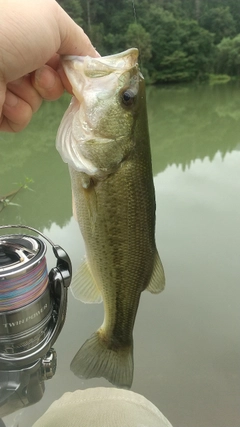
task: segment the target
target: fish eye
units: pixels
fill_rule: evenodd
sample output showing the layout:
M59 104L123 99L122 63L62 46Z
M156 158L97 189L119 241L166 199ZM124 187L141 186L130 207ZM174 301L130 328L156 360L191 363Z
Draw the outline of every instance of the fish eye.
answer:
M123 104L127 106L131 106L133 104L134 100L136 94L130 89L125 90L122 94L122 100Z

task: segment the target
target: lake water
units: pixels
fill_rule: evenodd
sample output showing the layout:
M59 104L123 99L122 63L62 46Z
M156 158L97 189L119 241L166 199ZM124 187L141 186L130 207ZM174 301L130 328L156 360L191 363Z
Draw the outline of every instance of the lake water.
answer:
M134 348L135 370L132 390L142 394L157 406L175 427L239 427L240 423L240 185L240 85L236 83L221 85L196 85L157 87L148 87L147 96L157 207L156 240L166 273L166 290L155 297L147 292L142 294L134 331ZM55 148L55 135L61 118L69 102L69 97L65 96L58 102L45 104L35 116L30 126L22 133L15 135L0 134L0 195L5 194L17 188L28 177L34 181L30 186L33 191L22 190L12 201L20 206L8 205L0 213L0 224L21 223L37 228L66 250L71 258L75 270L84 254L83 241L71 211L71 190L67 167L61 160ZM45 383L46 388L42 401L16 414L20 427L29 427L49 407L50 403L61 396L64 392L96 386L111 386L105 379L96 379L81 381L72 374L68 366L79 347L103 321L103 305L86 305L75 300L69 291L69 304L65 326L55 345L58 356L58 369L53 379ZM56 264L50 248L47 260L50 268ZM5 418L6 427L11 427L15 414Z

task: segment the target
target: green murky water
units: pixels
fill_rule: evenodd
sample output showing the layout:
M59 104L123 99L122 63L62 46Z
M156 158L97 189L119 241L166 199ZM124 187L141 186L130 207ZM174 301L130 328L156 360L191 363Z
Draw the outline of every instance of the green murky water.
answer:
M156 233L157 244L165 269L167 282L165 291L156 297L146 292L142 295L134 331L135 376L132 389L155 403L174 426L191 427L239 427L240 411L240 285L240 85L233 83L225 85L150 87L147 92L148 109L157 204L157 216ZM83 241L71 212L71 190L67 167L62 162L54 146L56 131L70 98L66 96L58 102L45 104L26 131L16 135L0 134L0 195L4 195L18 187L27 177L35 181L28 185L35 191L23 190L11 201L20 205L6 206L0 213L0 224L22 223L36 227L67 250L76 269L84 253ZM103 310L101 305L85 305L74 300L70 293L67 321L55 347L58 354L58 368L55 377L46 383L46 390L41 401L18 414L19 426L29 427L47 409L51 402L67 391L94 386L111 386L103 379L80 381L69 371L69 364L79 347L102 322ZM10 416L5 419L7 427L11 425L14 417ZM49 251L49 265L53 267L55 260Z

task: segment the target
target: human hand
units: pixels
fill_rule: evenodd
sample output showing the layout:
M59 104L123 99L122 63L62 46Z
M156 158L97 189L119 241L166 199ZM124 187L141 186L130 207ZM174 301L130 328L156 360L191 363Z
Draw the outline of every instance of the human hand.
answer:
M55 0L0 0L0 14L1 18L0 25L0 131L17 132L25 128L31 119L33 113L38 110L43 99L54 100L60 97L66 88L71 93L71 89L60 63L60 55L89 55L94 57L99 56L84 32L64 11Z

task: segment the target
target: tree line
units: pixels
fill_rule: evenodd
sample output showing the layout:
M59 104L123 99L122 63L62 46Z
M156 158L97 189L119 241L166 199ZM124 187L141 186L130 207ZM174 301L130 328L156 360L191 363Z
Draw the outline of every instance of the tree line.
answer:
M119 52L130 47L138 47L140 52L140 65L146 79L149 83L159 83L193 81L206 79L212 74L234 76L240 76L240 0L59 0L60 4L70 15L86 32L101 55L107 55Z

